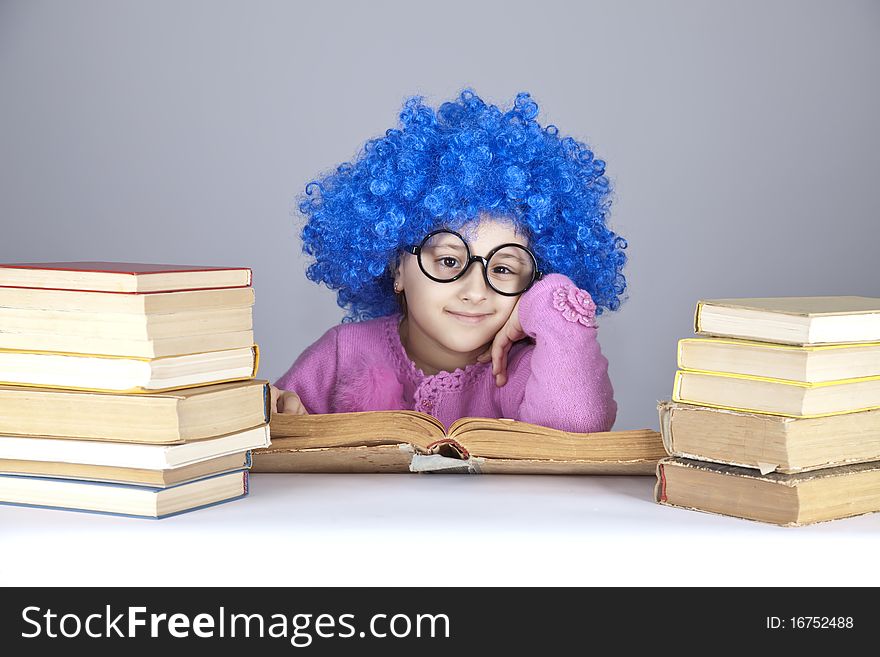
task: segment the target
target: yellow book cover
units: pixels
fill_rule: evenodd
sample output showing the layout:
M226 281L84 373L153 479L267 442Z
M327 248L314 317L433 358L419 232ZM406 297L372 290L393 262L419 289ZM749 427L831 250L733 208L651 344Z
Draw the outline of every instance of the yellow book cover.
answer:
M254 378L259 368L259 349L256 344L245 348L197 353L153 359L90 354L10 350L0 349L0 384L7 385L135 394L167 391Z
M880 342L809 346L799 346L723 338L684 338L678 342L677 361L679 369L688 370L718 372L787 380L806 383L817 383L874 376L880 374Z
M675 377L672 396L673 401L757 413L763 413L793 417L820 417L880 408L880 376L867 377L812 383L726 373L689 370L677 370Z

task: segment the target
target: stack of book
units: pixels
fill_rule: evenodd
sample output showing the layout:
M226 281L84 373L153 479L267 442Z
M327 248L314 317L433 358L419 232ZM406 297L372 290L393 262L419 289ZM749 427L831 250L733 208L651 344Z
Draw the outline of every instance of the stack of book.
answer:
M95 262L0 264L0 503L152 517L163 517L246 496L252 449L269 446L269 398L267 382L255 379L259 358L252 331L253 292L250 269Z
M793 526L880 511L880 298L844 297L795 297L703 300L696 305L695 332L703 337L680 340L672 400L659 403L661 434L669 456L658 463L655 499L663 504Z

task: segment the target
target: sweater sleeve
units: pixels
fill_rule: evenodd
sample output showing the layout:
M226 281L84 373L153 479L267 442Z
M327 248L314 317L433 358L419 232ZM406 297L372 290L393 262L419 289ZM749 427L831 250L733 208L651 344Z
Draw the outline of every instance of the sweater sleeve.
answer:
M338 326L330 329L320 338L306 349L295 361L285 374L276 381L274 385L281 389L296 392L308 412L312 414L332 412L332 405L338 370Z
M595 319L595 306L588 292L579 289L563 274L548 274L524 294L519 303L519 319L524 331L534 342L534 347L517 350L508 365L508 383L500 389L503 416L526 422L573 432L598 432L610 430L616 418L617 407L608 373L608 362L600 350Z

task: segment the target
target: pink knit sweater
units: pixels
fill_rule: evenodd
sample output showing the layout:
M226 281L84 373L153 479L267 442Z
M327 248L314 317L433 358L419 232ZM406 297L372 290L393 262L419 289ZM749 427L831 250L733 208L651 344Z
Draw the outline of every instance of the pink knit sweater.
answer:
M410 409L430 413L447 426L462 416L503 417L575 432L610 431L615 419L617 408L607 370L607 362L596 339L595 306L589 294L575 287L568 277L552 273L533 285L520 299L519 316L522 327L530 338L513 345L508 355L508 382L500 388L495 385L490 363L477 363L449 372L425 375L409 358L398 336L399 315L334 326L304 352L275 384L279 388L297 392L309 413Z

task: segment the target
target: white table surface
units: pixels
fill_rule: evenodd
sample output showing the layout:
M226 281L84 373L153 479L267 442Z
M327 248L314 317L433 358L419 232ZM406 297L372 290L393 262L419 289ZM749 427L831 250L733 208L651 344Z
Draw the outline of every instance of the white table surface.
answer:
M619 476L254 474L249 497L159 521L0 505L0 585L194 586L415 585L773 585L880 585L880 513L797 528L789 528L662 506L652 501L654 477Z

